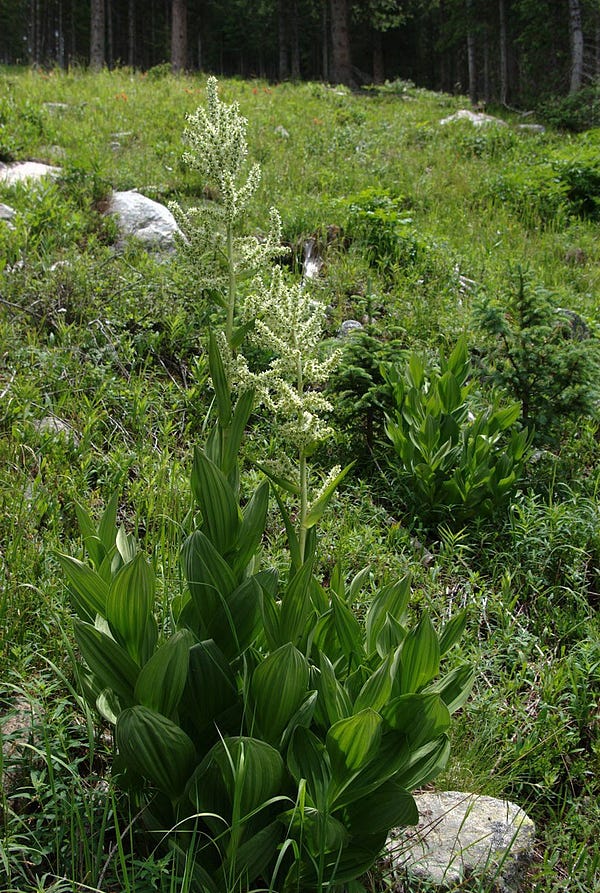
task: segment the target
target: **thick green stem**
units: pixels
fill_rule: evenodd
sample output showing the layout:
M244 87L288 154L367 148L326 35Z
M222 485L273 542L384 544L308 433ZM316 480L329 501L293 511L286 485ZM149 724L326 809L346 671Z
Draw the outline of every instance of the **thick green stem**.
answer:
M304 562L307 531L304 524L308 511L308 468L306 454L303 448L299 448L299 473L300 495L299 539L301 561ZM303 377L302 359L299 351L297 359L297 391L300 398L302 397L304 384ZM301 431L303 424L302 410L298 411L298 423Z
M235 314L236 294L236 281L233 242L233 227L231 221L227 225L227 255L229 279L227 309L226 336L230 348L232 344Z

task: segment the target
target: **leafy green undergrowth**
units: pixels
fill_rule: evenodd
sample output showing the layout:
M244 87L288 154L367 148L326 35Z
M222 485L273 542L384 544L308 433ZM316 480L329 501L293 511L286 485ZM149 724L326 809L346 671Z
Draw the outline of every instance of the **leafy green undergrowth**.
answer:
M299 258L304 240L315 237L324 264L313 291L328 304L327 335L345 356L330 389L337 436L316 453L317 467L359 459L323 520L316 570L326 582L341 554L348 580L366 564L380 584L411 572L414 619L424 607L441 623L465 606L470 621L455 660L470 660L480 669L474 693L454 724L452 762L437 784L512 798L535 817L540 838L528 890L593 892L599 886L599 591L598 430L596 396L569 402L568 375L557 398L531 367L527 388L539 386L539 449L527 460L509 505L493 519L418 518L390 472L384 420L393 405L379 363L404 364L406 351L416 350L433 364L465 337L475 378L484 392L492 373L503 402L522 398L505 366L515 349L482 333L473 308L494 305L510 339L517 330L511 303L515 267L527 268L532 294L582 317L588 341L575 341L549 324L518 345L522 355L546 357L550 346L564 372L568 352L592 356L598 311L597 134L575 137L521 132L513 125L481 132L466 125L439 128L438 121L460 107L461 99L413 90L359 96L321 85L228 81L221 86L225 101L238 100L249 122L250 157L262 164L263 176L248 222L262 230L271 203L281 209L283 234ZM0 112L0 160L33 158L62 166L62 176L35 189L0 186L0 200L16 209L13 230L0 221L0 492L0 652L2 713L9 713L23 693L38 727L23 757L18 787L4 802L0 844L0 889L25 891L82 889L74 885L135 891L187 889L168 853L144 850L137 807L114 788L108 770L111 741L69 694L69 608L52 552L80 549L74 503L84 502L98 519L112 491L120 491L119 521L139 539L154 567L160 608L182 587L177 548L186 521L192 448L199 441L213 396L202 346L211 306L205 288L175 258L163 263L131 245L115 251L116 228L100 213L110 188L135 188L154 198L196 204L205 185L181 163L184 117L205 100L203 78L148 78L129 72L49 74L3 70ZM267 419L257 420L246 456L279 458L283 449ZM285 539L279 515L270 507L263 547L267 558L282 567ZM337 342L337 329L349 317L365 326L357 341ZM249 490L256 489L259 471L247 466L242 473Z

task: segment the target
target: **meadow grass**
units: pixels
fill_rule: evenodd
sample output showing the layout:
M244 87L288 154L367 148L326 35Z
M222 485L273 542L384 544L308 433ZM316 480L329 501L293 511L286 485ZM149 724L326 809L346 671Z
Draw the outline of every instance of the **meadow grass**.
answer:
M25 750L13 752L20 783L1 800L4 836L0 837L0 889L8 891L119 889L137 891L186 889L169 857L143 843L135 810L107 776L110 737L94 725L72 690L70 607L52 551L81 552L74 505L79 500L97 517L115 487L121 492L120 518L154 560L163 606L182 589L177 550L189 500L187 483L193 446L200 439L210 398L204 336L208 312L198 285L172 261L163 263L130 244L115 252L116 227L100 213L110 190L136 188L153 199L193 204L204 186L181 162L184 117L205 101L203 77L154 78L125 70L91 74L0 69L0 149L4 160L36 159L62 166L61 176L36 187L0 187L0 199L17 210L13 230L0 223L0 395L0 712L8 715L21 698L34 718L35 734ZM372 314L376 338L433 353L465 333L474 352L483 342L471 312L480 295L505 296L517 267L554 292L558 305L580 312L596 336L600 276L597 217L576 215L566 199L551 208L518 204L533 170L567 145L576 153L579 139L552 132L540 135L519 131L514 115L507 126L475 131L470 125L438 125L466 100L411 88L356 95L320 84L284 85L230 80L220 86L224 101L237 100L248 119L251 153L264 172L249 224L260 231L272 203L281 211L284 235L298 258L305 238L316 237L326 262L315 290L330 307L328 334L333 339L342 320ZM454 722L452 762L437 785L515 799L537 821L539 842L528 890L594 892L600 883L598 788L600 753L598 702L600 689L598 447L596 418L566 423L559 445L537 456L507 514L491 525L477 520L462 530L423 528L396 494L384 444L362 457L323 523L319 570L326 577L341 554L349 577L368 564L380 583L410 570L415 580L415 611L425 604L439 618L467 606L470 622L458 658L472 659L479 670L474 694ZM397 198L401 212L385 215L367 244L353 228L351 208L366 192ZM265 550L275 563L282 561L283 531L273 508ZM280 448L264 420L258 424L248 455ZM325 466L346 448L342 429L317 458ZM499 177L513 175L514 200L499 198ZM61 419L60 433L47 426L48 418ZM386 256L390 238L397 254Z

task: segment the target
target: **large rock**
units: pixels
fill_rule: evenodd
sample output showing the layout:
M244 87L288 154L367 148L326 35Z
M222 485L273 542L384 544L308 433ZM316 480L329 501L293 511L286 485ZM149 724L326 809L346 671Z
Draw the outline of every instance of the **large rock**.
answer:
M492 125L507 126L506 122L501 119L482 113L477 113L467 109L461 109L454 114L443 119L438 122L442 125L464 120L470 122L473 126L478 127Z
M27 162L0 163L0 182L10 186L22 181L35 181L50 175L55 176L60 172L60 168L32 161L25 161Z
M163 205L133 190L120 192L114 192L107 208L107 213L116 215L120 231L124 235L130 235L142 241L148 248L171 251L175 248L175 234L179 229L172 213Z
M461 883L472 875L482 880L488 893L518 893L526 870L533 857L535 825L521 808L510 802L489 797L457 792L427 793L414 795L421 819L415 828L394 829L390 834L386 846L385 865L391 870L393 881L392 890L398 893L405 890L404 881L423 880L432 886L444 889Z

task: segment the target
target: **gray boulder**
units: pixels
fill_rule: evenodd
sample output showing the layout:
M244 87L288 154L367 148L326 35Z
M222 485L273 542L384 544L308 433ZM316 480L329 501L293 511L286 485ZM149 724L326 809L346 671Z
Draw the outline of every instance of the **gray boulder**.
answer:
M522 809L513 803L485 796L456 792L426 792L415 796L420 818L417 827L394 829L388 837L384 866L391 872L393 893L404 893L411 881L424 881L431 886L446 889L462 883L473 875L484 885L485 893L519 893L526 869L532 860L535 834L535 825Z
M338 338L346 338L354 332L362 330L364 328L362 323L359 320L349 319L342 322L340 327L338 331Z
M506 122L501 119L482 113L478 113L465 109L461 109L454 114L443 119L438 122L442 125L464 120L470 122L473 126L478 127L492 125L507 126Z
M33 161L25 161L27 162L0 163L0 182L5 184L11 186L19 182L30 181L35 181L47 176L55 176L60 173L60 168Z
M120 192L113 192L106 212L117 217L119 229L123 236L133 236L143 242L146 247L155 250L172 251L175 247L175 234L180 230L172 213L163 205L133 190Z

